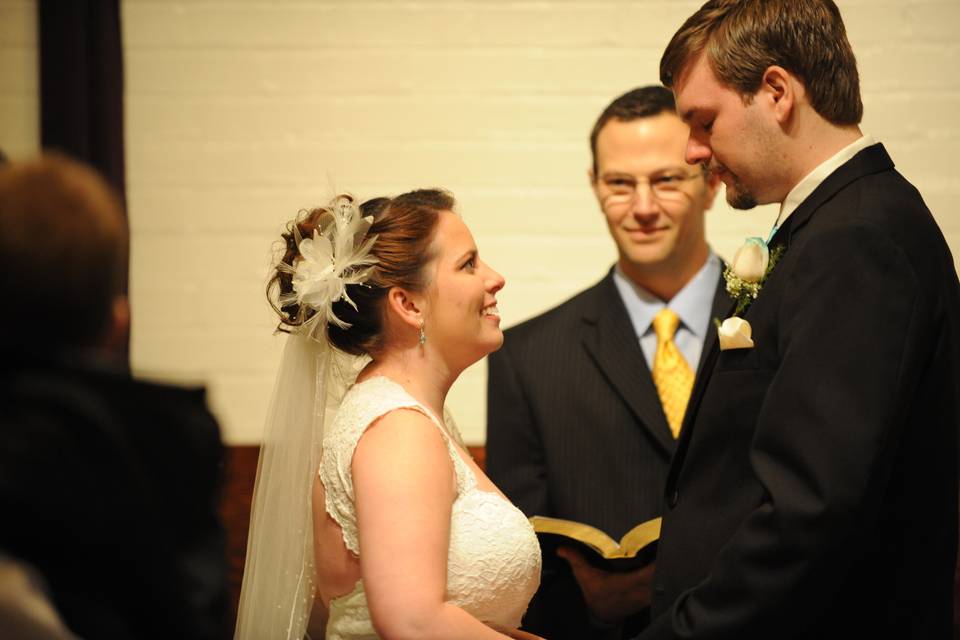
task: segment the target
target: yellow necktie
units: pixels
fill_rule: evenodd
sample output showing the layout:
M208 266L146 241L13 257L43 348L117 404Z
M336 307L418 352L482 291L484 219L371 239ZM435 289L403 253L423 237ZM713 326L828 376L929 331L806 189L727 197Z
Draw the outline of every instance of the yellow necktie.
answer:
M674 342L674 336L679 324L679 317L671 310L665 307L655 317L652 323L658 342L652 372L652 376L660 398L666 418L674 438L678 437L694 381L693 373Z

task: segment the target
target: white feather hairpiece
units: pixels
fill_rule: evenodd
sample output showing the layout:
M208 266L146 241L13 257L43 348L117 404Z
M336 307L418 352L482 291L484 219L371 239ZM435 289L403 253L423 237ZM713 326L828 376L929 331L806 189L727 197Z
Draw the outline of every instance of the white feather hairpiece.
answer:
M369 253L378 236L366 236L373 223L373 216L363 217L356 200L350 196L342 194L335 197L318 219L312 238L301 238L297 226L293 229L300 256L293 266L280 262L279 269L292 274L293 292L281 296L278 301L281 307L296 302L300 307L303 315L305 306L315 311L314 315L304 323L303 330L317 339L317 329L324 333L328 322L344 329L352 326L336 316L331 306L342 298L356 310L356 305L347 294L346 285L366 283L378 259Z

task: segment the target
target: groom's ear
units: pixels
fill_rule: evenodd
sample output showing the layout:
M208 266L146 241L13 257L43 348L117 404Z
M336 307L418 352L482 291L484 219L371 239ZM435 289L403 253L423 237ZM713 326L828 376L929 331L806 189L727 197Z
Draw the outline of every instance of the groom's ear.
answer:
M760 88L754 98L761 100L763 105L769 107L776 121L782 126L787 126L791 119L798 100L804 93L804 87L796 77L784 68L777 65L772 65L766 69L763 75Z

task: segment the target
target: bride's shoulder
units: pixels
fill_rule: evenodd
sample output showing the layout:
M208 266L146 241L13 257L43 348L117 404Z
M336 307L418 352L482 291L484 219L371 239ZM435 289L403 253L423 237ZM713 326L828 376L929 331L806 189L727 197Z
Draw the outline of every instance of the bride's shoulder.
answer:
M407 449L419 450L422 446L429 445L445 454L449 454L442 432L422 410L415 406L403 406L388 411L380 415L370 422L360 439L360 443L366 443L368 448L378 447L397 453Z
M352 465L360 447L367 452L360 457L376 459L381 454L404 457L404 452L420 450L422 454L433 451L449 453L447 440L442 431L434 422L425 408L396 382L382 376L368 378L355 384L346 394L332 423L323 438L324 464L333 466Z

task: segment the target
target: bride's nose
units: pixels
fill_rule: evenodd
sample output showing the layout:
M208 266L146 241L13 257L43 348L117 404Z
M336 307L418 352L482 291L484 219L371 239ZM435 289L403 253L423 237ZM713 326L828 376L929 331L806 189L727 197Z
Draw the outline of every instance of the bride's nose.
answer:
M505 285L505 278L498 272L488 265L485 265L488 272L486 280L486 289L491 293L495 293L502 289Z

